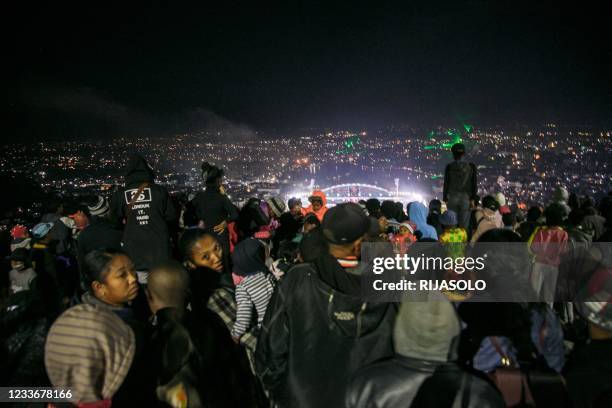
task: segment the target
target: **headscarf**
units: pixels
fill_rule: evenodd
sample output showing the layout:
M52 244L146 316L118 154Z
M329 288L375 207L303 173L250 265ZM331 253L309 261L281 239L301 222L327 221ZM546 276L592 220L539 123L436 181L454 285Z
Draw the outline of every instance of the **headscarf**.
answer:
M52 384L56 387L70 388L75 401L86 403L111 399L122 384L131 366L135 351L135 337L130 327L117 316L106 308L88 304L80 304L69 309L60 316L51 327L45 344L45 366Z

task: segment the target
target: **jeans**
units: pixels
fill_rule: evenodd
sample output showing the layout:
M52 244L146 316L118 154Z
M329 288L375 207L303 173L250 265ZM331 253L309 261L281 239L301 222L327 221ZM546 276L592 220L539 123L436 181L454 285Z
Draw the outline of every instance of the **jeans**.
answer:
M449 193L448 196L447 208L453 211L457 214L458 226L468 231L469 222L470 218L470 196L466 193Z

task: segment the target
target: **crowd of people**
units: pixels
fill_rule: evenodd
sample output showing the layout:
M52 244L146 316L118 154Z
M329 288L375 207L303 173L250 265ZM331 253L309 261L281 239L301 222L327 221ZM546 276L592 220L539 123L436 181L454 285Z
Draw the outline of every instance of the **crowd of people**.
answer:
M464 147L453 146L455 161L446 168L443 201L403 203L373 199L328 207L324 192L314 191L306 203L277 196L250 199L239 210L224 193L222 169L208 163L201 165L205 190L177 205L165 188L155 182L155 173L144 158L135 154L127 168L124 186L111 197L98 196L48 202L48 212L34 225L13 225L10 255L3 266L0 320L0 386L53 386L72 390L73 404L82 407L132 406L213 407L395 407L612 406L612 269L606 254L595 256L588 250L593 243L612 242L612 193L599 203L559 187L553 201L527 209L518 207L500 193L478 197L476 167L463 161ZM362 243L388 243L393 252L405 255L416 242L469 245L478 242L523 243L532 253L528 269L516 271L528 275L534 292L548 300L554 297L564 273L561 259L567 248L578 244L593 265L568 302L469 302L469 296L437 292L435 301L365 302L362 277L369 267L361 259Z

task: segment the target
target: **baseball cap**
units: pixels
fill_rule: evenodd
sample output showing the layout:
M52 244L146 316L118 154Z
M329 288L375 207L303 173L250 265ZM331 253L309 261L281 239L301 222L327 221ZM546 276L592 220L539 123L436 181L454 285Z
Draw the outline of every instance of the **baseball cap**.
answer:
M378 224L376 220L366 215L358 204L352 203L344 203L333 207L327 211L323 219L322 226L323 233L327 241L336 244L345 244L353 242L367 234L375 235L378 231Z

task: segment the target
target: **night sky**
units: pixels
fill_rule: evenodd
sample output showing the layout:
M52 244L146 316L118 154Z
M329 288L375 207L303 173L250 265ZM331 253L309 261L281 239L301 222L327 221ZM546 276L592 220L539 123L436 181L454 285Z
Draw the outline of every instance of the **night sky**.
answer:
M10 20L7 29L9 74L4 74L8 85L0 98L3 106L2 139L80 138L155 135L182 131L221 127L239 132L248 129L267 131L316 127L367 128L395 124L434 125L461 117L482 125L513 123L541 124L551 120L564 123L607 125L612 124L612 43L607 12L584 1L572 7L553 2L519 1L441 1L378 2L304 2L287 4L256 1L192 8L177 5L142 8L111 8L103 3L97 9L62 6L25 6L2 13Z

